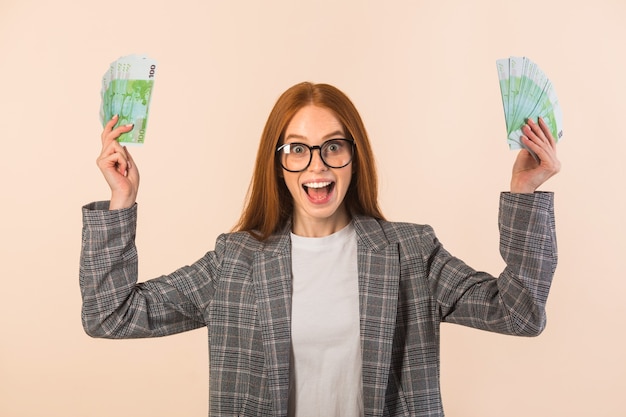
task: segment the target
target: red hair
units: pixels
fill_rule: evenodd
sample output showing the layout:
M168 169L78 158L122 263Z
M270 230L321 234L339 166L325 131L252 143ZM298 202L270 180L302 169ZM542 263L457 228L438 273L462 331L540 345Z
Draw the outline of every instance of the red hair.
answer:
M262 134L252 180L244 210L233 231L247 231L260 240L264 240L277 231L292 217L293 203L292 197L282 178L282 170L276 157L276 148L282 141L285 130L294 115L302 108L308 105L314 105L328 109L334 113L343 126L346 133L355 143L355 153L352 163L353 173L352 180L344 200L348 212L352 215L363 215L380 219L384 219L377 201L377 176L373 154L363 122L356 108L347 96L335 87L327 84L316 84L306 82L295 85L283 93L277 101L269 116Z

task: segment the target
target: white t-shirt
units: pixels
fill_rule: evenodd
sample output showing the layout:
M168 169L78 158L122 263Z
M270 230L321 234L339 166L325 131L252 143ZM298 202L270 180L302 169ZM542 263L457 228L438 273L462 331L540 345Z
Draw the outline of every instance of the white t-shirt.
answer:
M360 335L359 297L356 235L353 225L349 225L343 229L329 236L320 238L307 238L291 234L292 248L293 292L292 299L292 343L290 381L289 416L294 417L332 416L359 417L363 415L362 383L362 361Z

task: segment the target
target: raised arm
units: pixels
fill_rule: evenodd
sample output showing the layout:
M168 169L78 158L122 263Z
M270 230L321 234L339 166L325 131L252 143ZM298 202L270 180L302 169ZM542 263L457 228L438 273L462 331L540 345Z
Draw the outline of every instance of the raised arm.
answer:
M204 325L203 313L205 306L199 306L200 300L209 300L213 290L212 280L217 266L212 253L190 266L184 267L169 275L138 284L138 259L135 244L137 209L135 202L139 184L139 172L128 150L116 141L121 134L132 130L132 124L114 128L119 118L115 115L105 126L101 136L102 150L96 162L111 189L111 200L91 203L83 207L82 247L80 261L80 284L82 299L82 318L85 331L93 337L122 338L151 337L167 335L197 328Z

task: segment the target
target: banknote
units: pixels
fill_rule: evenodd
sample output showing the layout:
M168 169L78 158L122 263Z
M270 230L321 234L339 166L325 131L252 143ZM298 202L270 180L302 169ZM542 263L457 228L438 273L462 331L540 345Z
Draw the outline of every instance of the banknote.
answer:
M557 142L563 137L563 122L561 106L552 83L538 65L528 58L512 56L505 59L500 59L496 62L507 131L507 139L510 149L514 150L523 148L521 140L522 133L521 129L528 119L537 121L539 117L543 118Z
M157 61L144 55L130 55L121 57L110 64L108 69L102 77L101 96L100 119L103 126L115 115L120 116L116 126L134 124L134 128L129 132L122 134L118 139L119 143L130 144L143 144L145 139L149 110L157 67Z

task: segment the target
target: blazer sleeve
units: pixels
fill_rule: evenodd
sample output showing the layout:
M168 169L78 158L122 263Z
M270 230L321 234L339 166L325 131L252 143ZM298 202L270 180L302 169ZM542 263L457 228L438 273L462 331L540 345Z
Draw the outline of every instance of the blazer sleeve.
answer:
M82 322L86 333L93 337L114 338L136 338L164 336L205 326L204 311L215 290L215 277L219 275L220 259L217 248L193 264L182 268L169 275L138 284L138 263L135 237L137 218L137 205L127 209L108 211L108 202L96 202L83 207L82 246L80 260L79 281L82 298Z
M474 270L447 252L433 234L427 239L428 273L431 289L437 299L443 321L460 324L485 330L512 335L535 336L542 332L546 324L545 306L557 262L557 252L553 200L553 193L537 192L532 194L520 194L502 193L500 199L499 221L500 241L500 252L506 264L504 271L497 278L486 273Z

